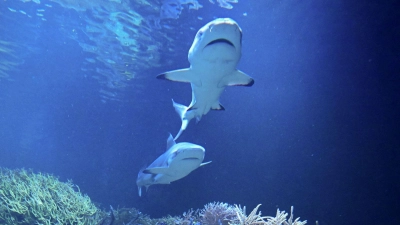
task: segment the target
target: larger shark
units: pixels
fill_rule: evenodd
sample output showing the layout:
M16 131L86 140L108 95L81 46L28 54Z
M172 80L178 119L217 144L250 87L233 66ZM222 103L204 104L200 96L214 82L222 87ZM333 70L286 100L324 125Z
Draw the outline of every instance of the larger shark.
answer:
M139 197L142 193L141 191L142 187L146 187L146 191L149 186L156 184L169 184L174 181L178 180L186 176L194 170L201 166L202 166L207 164L211 162L202 163L204 159L205 154L205 150L202 146L186 142L179 143L175 143L175 141L170 133L167 143L167 151L156 159L151 165L143 170L140 170L136 182L139 190Z
M218 18L208 23L199 30L196 35L193 44L189 50L188 57L190 64L189 68L182 69L166 72L158 75L157 78L181 82L187 82L191 84L192 92L192 99L190 105L186 106L173 102L173 106L181 118L182 122L181 128L174 139L176 140L186 128L191 119L196 118L197 122L212 109L215 110L225 110L219 101L220 96L226 86L251 86L255 83L251 77L236 69L238 63L241 57L242 39L242 31L238 24L233 20L229 18Z

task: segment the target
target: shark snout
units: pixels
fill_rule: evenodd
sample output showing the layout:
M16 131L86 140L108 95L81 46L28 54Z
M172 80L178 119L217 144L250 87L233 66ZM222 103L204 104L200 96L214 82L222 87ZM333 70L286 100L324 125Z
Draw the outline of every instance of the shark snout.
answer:
M209 32L214 33L218 32L219 33L241 33L241 30L239 26L234 21L230 20L226 21L227 20L223 20L209 25L208 30Z
M175 157L180 159L181 160L198 160L202 161L204 159L205 151L203 148L188 148L186 149L180 149L176 156Z
M207 31L204 32L204 37L202 37L203 42L205 42L204 48L216 44L227 44L232 47L236 48L240 48L241 31L237 24L231 24L233 23L223 21L223 22L212 24L208 27Z

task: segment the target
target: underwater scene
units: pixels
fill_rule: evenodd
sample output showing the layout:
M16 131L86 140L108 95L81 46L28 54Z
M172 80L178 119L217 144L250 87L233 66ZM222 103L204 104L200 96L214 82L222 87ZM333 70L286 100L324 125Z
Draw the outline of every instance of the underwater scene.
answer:
M280 225L395 224L400 222L400 26L400 14L397 1L267 0L0 0L0 225Z

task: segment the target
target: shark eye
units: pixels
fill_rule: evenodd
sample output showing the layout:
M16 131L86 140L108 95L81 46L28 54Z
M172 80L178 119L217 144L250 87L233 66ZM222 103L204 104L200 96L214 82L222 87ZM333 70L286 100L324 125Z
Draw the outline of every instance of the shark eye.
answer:
M201 38L203 34L203 32L198 32L197 34L197 38Z

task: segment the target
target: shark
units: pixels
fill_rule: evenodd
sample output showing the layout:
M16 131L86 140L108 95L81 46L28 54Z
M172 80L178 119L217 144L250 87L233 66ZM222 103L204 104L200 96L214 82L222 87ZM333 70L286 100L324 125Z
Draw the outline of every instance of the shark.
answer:
M191 119L196 118L197 122L211 110L226 110L219 101L220 96L227 86L252 86L254 83L254 79L236 68L242 54L242 30L236 22L229 18L218 18L208 23L198 30L188 54L189 68L180 69L167 72L157 75L157 78L172 81L190 83L192 91L192 98L189 106L185 106L175 102L172 100L174 109L179 115L181 119L181 127L174 140L178 139L181 134L187 127Z
M205 155L205 150L202 146L187 142L176 143L173 138L171 134L170 134L167 140L167 148L166 152L161 155L152 163L146 168L139 171L136 183L138 187L139 196L143 195L142 194L142 187L146 187L146 192L149 186L156 184L169 184L174 181L181 179L189 174L196 169L207 164L211 163L211 161L203 163Z

